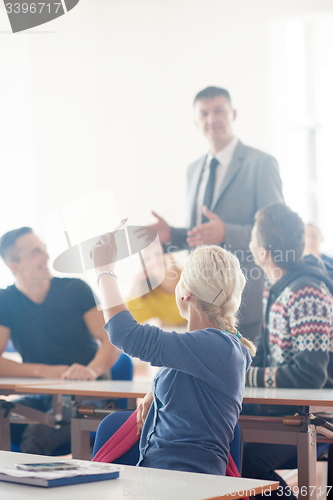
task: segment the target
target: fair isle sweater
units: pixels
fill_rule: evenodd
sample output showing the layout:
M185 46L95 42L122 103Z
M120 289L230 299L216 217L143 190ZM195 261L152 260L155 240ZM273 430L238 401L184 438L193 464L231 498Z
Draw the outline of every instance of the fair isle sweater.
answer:
M257 355L254 359L246 378L246 385L263 387L304 388L312 388L333 387L333 297L333 284L321 261L310 255L297 265L272 286L266 297L264 325L261 338L259 342Z

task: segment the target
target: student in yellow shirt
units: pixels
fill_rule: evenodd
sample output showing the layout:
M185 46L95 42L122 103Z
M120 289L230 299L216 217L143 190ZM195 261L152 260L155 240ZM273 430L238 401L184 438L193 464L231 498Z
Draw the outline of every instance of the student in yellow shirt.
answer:
M181 316L178 309L175 298L175 289L180 277L181 271L177 266L173 258L170 254L161 255L161 249L158 245L154 245L145 256L144 259L148 276L153 288L150 292L143 294L146 286L146 280L142 281L142 274L135 279L131 291L130 296L139 297L127 302L127 307L135 319L140 323L144 323L153 318L158 320L159 324L165 326L173 326L186 325L186 321ZM161 282L158 286L154 288L154 282ZM165 272L164 279L162 273Z

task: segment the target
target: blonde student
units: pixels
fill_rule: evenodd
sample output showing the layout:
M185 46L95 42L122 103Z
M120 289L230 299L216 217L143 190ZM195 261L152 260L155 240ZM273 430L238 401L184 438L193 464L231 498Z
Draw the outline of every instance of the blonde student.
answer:
M176 288L176 300L180 313L188 322L188 331L184 333L166 332L155 326L138 324L127 309L120 294L115 271L116 249L114 235L110 232L102 237L92 251L93 258L101 293L107 332L112 343L130 355L162 367L153 379L152 390L138 412L139 428L144 420L140 443L140 456L138 466L224 475L226 469L229 446L241 409L245 375L255 351L253 344L241 336L236 327L236 314L241 302L245 279L235 256L218 246L202 246L193 251L186 262L179 282Z

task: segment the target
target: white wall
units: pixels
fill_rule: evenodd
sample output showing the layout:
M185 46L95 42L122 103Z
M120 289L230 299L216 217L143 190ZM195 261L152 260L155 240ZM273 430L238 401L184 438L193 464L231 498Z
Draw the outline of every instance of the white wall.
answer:
M11 34L3 3L0 8L0 107L0 128L2 143L1 174L0 227L0 233L19 225L30 224L41 230L46 216L61 205L104 188L114 188L121 216L129 216L132 224L151 223L150 209L154 208L175 225L183 225L185 217L186 168L189 162L205 152L207 146L192 122L192 100L197 91L208 85L224 86L230 90L238 113L237 132L244 142L270 152L272 143L270 117L270 61L269 42L271 21L277 18L333 10L331 0L82 0L66 16L26 33ZM37 213L30 213L29 206L32 200L37 200ZM9 210L7 199L9 195L14 202ZM33 165L36 173L28 173ZM8 215L11 210L10 228Z

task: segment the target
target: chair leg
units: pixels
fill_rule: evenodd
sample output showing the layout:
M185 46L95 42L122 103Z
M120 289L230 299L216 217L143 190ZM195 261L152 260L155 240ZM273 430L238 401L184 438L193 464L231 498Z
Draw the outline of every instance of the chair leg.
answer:
M332 443L329 447L328 456L328 469L327 486L331 488L327 496L328 500L333 500L333 445Z

